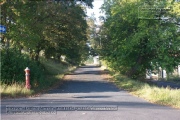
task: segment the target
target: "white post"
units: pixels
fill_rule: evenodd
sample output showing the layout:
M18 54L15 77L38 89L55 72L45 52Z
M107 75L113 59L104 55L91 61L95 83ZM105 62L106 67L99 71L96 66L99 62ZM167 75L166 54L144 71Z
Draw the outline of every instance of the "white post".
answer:
M167 77L166 70L162 70L162 78L166 78Z
M163 78L162 77L162 69L163 68L159 67L159 73L158 71L159 77Z
M180 78L180 65L178 65L178 74Z
M146 69L146 79L150 79L150 74L148 73L148 69Z

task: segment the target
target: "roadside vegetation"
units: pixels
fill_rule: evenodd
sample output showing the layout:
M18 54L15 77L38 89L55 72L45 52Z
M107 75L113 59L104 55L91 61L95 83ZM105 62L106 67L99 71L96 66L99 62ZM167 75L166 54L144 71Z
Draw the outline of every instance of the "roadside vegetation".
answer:
M180 108L180 90L178 89L172 89L168 87L166 88L160 88L154 85L151 85L147 83L129 78L120 74L116 74L114 77L114 81L117 86L126 90L135 95L143 98L153 103L157 103L158 104L170 106L176 108Z
M24 69L21 65L22 69L19 69L18 73L20 77L20 78L17 77L16 79L14 76L13 80L9 79L5 79L10 81L8 83L6 82L1 78L1 82L0 89L1 98L9 98L26 97L35 96L44 92L47 92L48 90L53 88L56 87L62 83L62 80L65 74L70 72L77 68L77 67L66 63L58 62L57 61L44 59L42 58L39 64L41 64L41 67L39 67L39 74L41 74L41 78L40 76L34 76L35 72L36 73L35 69L33 69L33 67L30 66L30 78L31 88L30 90L25 88L25 74ZM20 66L16 66L16 70L18 67ZM34 67L37 68L38 68L38 66ZM22 61L21 62L22 64ZM43 73L40 73L41 72ZM3 73L2 74L3 76Z
M137 80L128 77L128 76L123 75L120 73L116 72L111 69L110 69L102 62L103 64L104 65L100 67L104 70L110 70L109 75L104 76L109 80L109 81L114 83L118 88L126 90L132 94L139 97L144 98L144 99L153 103L169 106L180 109L180 89L172 89L169 87L164 88L162 87L157 87L156 85L150 84L145 81L140 80L136 79Z
M86 44L87 40L87 35L88 27L86 19L86 14L84 10L86 6L92 7L92 1L81 1L77 2L71 1L63 1L59 0L53 1L29 1L19 0L18 2L12 1L3 0L1 3L1 24L6 26L7 32L1 34L0 48L1 52L1 85L0 92L2 98L9 97L14 97L29 96L34 95L41 92L46 91L61 82L60 80L62 79L64 74L72 70L77 66L83 63L86 59L88 55L89 49ZM30 67L30 76L31 90L25 89L25 74L24 70L26 67Z
M178 1L170 0L165 1L143 0L108 0L103 3L102 10L105 13L106 17L102 17L103 24L100 26L96 36L92 39L92 43L97 43L92 46L98 53L100 57L106 64L110 69L116 73L121 73L114 76L114 81L116 85L123 89L127 90L136 95L144 98L154 103L172 106L180 109L180 90L173 89L167 88L159 88L155 86L150 85L143 81L148 70L156 74L160 69L166 70L167 74L167 81L174 81L177 83L180 78L174 78L170 76L175 70L180 63L180 24L180 13L180 4Z
M180 63L180 26L180 13L180 3L176 1L172 0L164 0L160 1L148 0L127 0L108 0L103 3L102 9L105 13L106 17L102 18L104 22L99 28L99 32L96 32L97 35L93 38L92 43L97 43L93 47L100 55L102 59L108 62L108 66L114 70L130 77L134 79L144 77L147 71L148 70L156 74L160 68L167 71L167 78L171 75Z
M34 94L35 93L34 90L30 90L25 88L25 84L21 83L14 83L8 84L8 85L1 82L0 89L1 98L12 98L21 97L30 96Z

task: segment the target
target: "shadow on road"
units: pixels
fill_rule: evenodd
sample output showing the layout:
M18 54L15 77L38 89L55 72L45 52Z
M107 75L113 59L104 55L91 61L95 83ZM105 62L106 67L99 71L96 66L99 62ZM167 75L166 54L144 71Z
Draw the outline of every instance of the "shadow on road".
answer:
M81 72L69 73L65 75L78 75L91 74L98 75L107 74L109 72L107 71L100 71L96 70L98 71L92 70L91 71L87 71Z
M107 71L103 71L96 66L83 66L79 68L74 72L69 74L65 74L71 77L70 78L69 80L64 80L62 85L55 89L48 92L53 94L56 93L82 93L99 92L117 92L121 90L111 83L108 82L102 79L101 75L103 74L107 74L109 72Z
M1 113L5 116L6 112L6 108L7 106L12 107L30 107L34 106L41 107L55 107L53 108L62 107L69 107L67 106L76 107L84 107L91 106L89 107L95 106L93 107L100 106L106 107L111 106L118 106L118 110L117 112L118 116L121 112L131 113L127 115L137 114L136 113L138 110L140 114L145 113L145 115L149 111L154 114L154 111L163 111L160 116L163 116L170 111L174 114L174 110L177 114L178 111L175 111L175 110L168 107L163 106L150 103L138 98L133 96L129 94L125 91L121 90L111 83L108 83L110 82L104 80L102 76L99 74L103 74L103 72L96 66L85 66L78 68L73 74L67 75L67 76L65 80L64 80L62 85L55 89L51 90L47 93L33 98L26 98L10 100L3 100L1 103ZM27 118L27 116L21 116L21 120ZM59 113L58 111L59 116L63 115L61 111ZM12 119L14 119L14 116L12 116Z
M99 71L93 71L95 70L91 71L87 71L81 72L77 73L79 72L66 74L67 75L79 75L90 74L99 75L103 74Z
M157 80L159 81L155 80L151 80L147 81L147 83L158 86L159 87L167 88L172 89L180 89L180 85L170 81L161 81Z
M82 69L79 71L74 71L76 72L65 74L68 75L82 75L86 74L99 75L106 74L110 71L107 70L103 71L99 69L93 69L96 68L101 68L97 66L82 66L78 68Z
M62 83L64 84L59 87L53 90L52 90L48 92L53 94L56 93L83 93L98 92L116 92L120 91L115 85L102 81L103 82L99 81L85 81L75 80L77 81L73 80L71 81L72 80L66 81L65 81Z
M78 68L99 68L99 66L89 65L85 66L81 66Z

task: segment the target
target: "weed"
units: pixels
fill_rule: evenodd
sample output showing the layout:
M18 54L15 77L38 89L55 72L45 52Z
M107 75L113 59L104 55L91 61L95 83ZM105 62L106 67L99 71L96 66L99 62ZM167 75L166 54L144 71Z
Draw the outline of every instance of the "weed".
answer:
M180 108L180 90L178 89L170 89L169 87L165 88L160 88L153 85L150 85L146 83L136 80L134 80L120 74L116 75L114 77L115 84L121 88L122 88L129 91L133 94L143 98L150 101L154 103L165 105L171 106L175 108Z
M46 75L42 78L37 79L39 78L33 80L33 82L31 82L31 86L32 86L31 90L26 89L25 87L25 83L21 82L15 82L10 84L6 84L2 82L1 81L0 87L0 91L2 99L3 98L7 98L12 97L10 98L30 96L32 95L46 91L52 88L56 85L56 86L60 84L58 83L61 83L62 79L64 76L64 74L75 69L77 67L71 66L70 66L66 64L55 62L51 60L43 60L42 58L41 63L44 66ZM34 71L31 71L31 75L32 73Z
M14 83L9 85L1 83L0 92L2 97L3 95L4 99L6 97L14 97L12 98L17 97L19 97L28 96L34 93L34 90L32 90L26 89L24 84L20 83Z

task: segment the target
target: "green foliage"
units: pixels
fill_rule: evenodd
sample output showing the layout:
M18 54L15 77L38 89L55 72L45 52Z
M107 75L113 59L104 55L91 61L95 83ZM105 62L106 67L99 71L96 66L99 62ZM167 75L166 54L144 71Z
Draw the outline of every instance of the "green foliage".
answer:
M114 83L121 88L122 88L129 91L133 94L143 98L150 101L151 102L164 105L171 106L176 108L180 108L180 98L179 93L180 95L180 90L178 89L169 89L168 87L166 88L160 88L156 86L150 85L141 81L131 79L127 77L120 74L116 74L114 77Z
M31 68L30 69L31 83L32 87L37 87L38 84L42 84L45 76L44 75L44 69L42 65L38 62L37 62L30 60L29 56L28 55L20 54L19 51L14 50L16 49L9 49L7 50L2 50L1 53L1 80L2 82L7 84L18 83L25 83L25 74L24 69L27 67Z
M34 92L34 90L27 89L25 88L23 82L22 84L18 83L14 83L10 85L9 85L2 83L1 82L0 88L1 98L14 97L12 98L20 97L29 96L33 94Z
M3 55L1 63L3 69L1 69L1 74L2 72L1 79L0 90L1 96L2 98L7 97L19 97L30 96L34 94L36 94L40 92L46 91L51 88L55 86L60 84L63 77L65 73L69 72L75 69L76 68L66 63L63 63L57 62L53 60L49 60L41 58L40 63L33 61L26 55L19 55L19 53L14 49L10 49L9 51L8 49L8 54L3 52L5 52L6 51L2 51L2 55ZM30 67L30 79L32 88L30 90L25 88L25 74L24 70L26 66ZM13 69L8 68L13 66ZM11 59L7 59L8 57ZM11 56L13 57L9 57L10 56Z
M3 37L1 44L7 48L12 47L18 48L19 50L23 49L27 49L30 51L30 55L31 59L38 61L39 59L39 55L40 51L44 51L45 58L52 58L60 60L61 55L68 56L68 59L72 59L69 61L73 61L77 64L81 62L86 54L87 56L86 41L87 39L86 34L87 24L85 19L86 15L83 9L82 5L78 4L73 1L55 1L51 2L39 1L27 1L21 0L17 2L12 2L8 1L4 2L2 6L1 16L3 25L7 26L7 33ZM81 1L81 3L88 6L92 7L92 1ZM72 55L77 55L76 57L72 57L71 53L73 49L77 53Z
M54 59L59 62L61 60L61 56L65 56L67 62L74 65L78 65L85 61L88 55L88 49L86 45L87 37L87 25L85 17L86 17L83 6L87 6L92 7L93 0L86 1L74 2L73 0L69 1L62 1L57 0L48 2L49 1L26 1L28 0L10 1L7 0L1 3L1 24L6 26L7 30L6 34L2 34L0 43L1 47L1 68L1 81L5 84L24 83L25 81L24 68L29 67L31 71L31 84L33 89L43 89L51 86L58 81L59 81L60 77L49 77L49 71L54 69L59 72L60 69L64 70L67 66L62 67L58 65L55 67L49 66L48 69L45 63L43 67L40 62L40 52L42 53L41 55L47 59ZM21 53L22 50L27 54Z
M152 7L160 8L164 8L173 7L173 5L178 3L167 1L163 1L157 4L153 1L144 2L143 0L138 1L134 0L124 1L126 0L117 0L113 1L107 1L102 8L103 8L107 15L106 20L101 30L100 34L102 46L100 52L104 59L108 61L110 65L114 70L119 71L133 78L137 78L137 77L145 75L146 68L153 70L161 67L168 72L172 72L175 67L180 63L180 41L177 23L179 22L179 17L173 9L164 13L158 11L153 11L147 10L146 12L142 13L143 19L140 19L138 15L138 8L141 8L143 4L148 8ZM167 15L171 19L167 20L160 19Z

